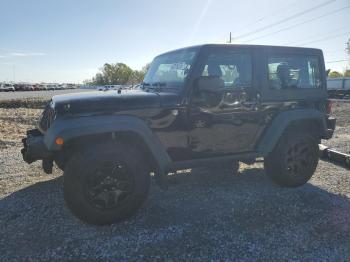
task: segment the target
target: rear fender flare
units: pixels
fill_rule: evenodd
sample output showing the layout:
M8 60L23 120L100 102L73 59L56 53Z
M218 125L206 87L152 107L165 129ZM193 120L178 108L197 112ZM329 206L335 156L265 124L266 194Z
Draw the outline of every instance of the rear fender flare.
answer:
M320 130L321 135L324 135L327 128L326 125L325 115L321 112L313 109L297 109L295 110L285 111L278 114L272 121L264 132L262 136L257 145L257 151L260 155L265 156L271 152L277 144L279 139L283 134L288 127L292 124L299 121L317 121L322 130Z

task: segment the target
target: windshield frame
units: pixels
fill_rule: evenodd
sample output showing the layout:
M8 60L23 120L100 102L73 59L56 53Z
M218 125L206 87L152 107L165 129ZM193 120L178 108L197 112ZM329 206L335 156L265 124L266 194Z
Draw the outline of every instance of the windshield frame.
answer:
M192 47L188 47L175 50L164 53L157 56L153 59L149 69L148 70L145 76L141 87L144 89L148 89L163 90L170 90L180 92L184 90L186 86L186 84L192 72L197 59L198 55L200 51L200 47L199 46L196 46ZM149 82L145 81L147 76L150 71L150 69L157 58L159 58L163 56L170 55L180 52L185 52L183 51L187 51L189 52L194 51L194 55L190 64L190 66L189 70L187 74L181 83L179 83L176 85L172 84L172 82L165 82L167 81L161 82L158 81L154 82Z

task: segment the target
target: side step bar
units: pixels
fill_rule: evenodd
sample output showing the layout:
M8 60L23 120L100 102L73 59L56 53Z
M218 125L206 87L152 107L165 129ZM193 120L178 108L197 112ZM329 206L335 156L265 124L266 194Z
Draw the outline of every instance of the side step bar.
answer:
M331 149L326 146L321 144L322 145L319 145L320 158L324 160L328 161L334 164L342 166L347 168L350 169L350 155L348 154L342 153L338 151Z
M254 163L256 159L256 158L260 157L260 155L256 153L244 153L240 154L231 155L216 157L208 158L204 158L189 160L181 161L177 162L173 162L168 169L169 173L175 170L185 169L200 166L204 166L209 164L220 163L228 161L236 161L234 160L241 161L247 163Z

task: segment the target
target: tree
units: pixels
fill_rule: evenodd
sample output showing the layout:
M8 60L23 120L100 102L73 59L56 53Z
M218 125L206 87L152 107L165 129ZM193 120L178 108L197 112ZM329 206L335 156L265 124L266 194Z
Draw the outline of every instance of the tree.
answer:
M141 83L149 67L149 63L141 69L143 70L132 70L130 67L123 63L119 63L113 64L105 63L100 70L91 81L86 81L93 85L113 85L134 84Z
M104 82L104 77L102 73L97 73L95 77L93 78L93 82L97 85L104 85L105 81Z
M339 72L335 71L334 71L333 71L329 73L329 78L336 78L344 76Z
M131 84L136 84L142 82L145 74L142 70L141 71L135 70L134 70L130 77L128 82Z
M123 63L110 64L106 63L103 67L101 71L104 78L104 83L107 84L111 85L126 84L130 77L133 71L130 67Z
M348 70L345 70L343 75L345 76L343 77L350 77L350 69L346 69Z

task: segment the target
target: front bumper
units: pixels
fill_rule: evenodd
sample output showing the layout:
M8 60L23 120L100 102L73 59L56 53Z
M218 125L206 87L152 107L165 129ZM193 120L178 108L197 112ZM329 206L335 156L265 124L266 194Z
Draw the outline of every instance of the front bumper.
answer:
M52 155L47 148L44 142L44 137L42 133L37 129L35 129L27 131L27 137L22 139L23 147L21 150L22 155L25 162L29 163L29 164L38 160L44 160L51 159Z
M333 135L336 125L336 118L332 117L328 117L326 120L326 128L324 136L324 139L330 139Z

